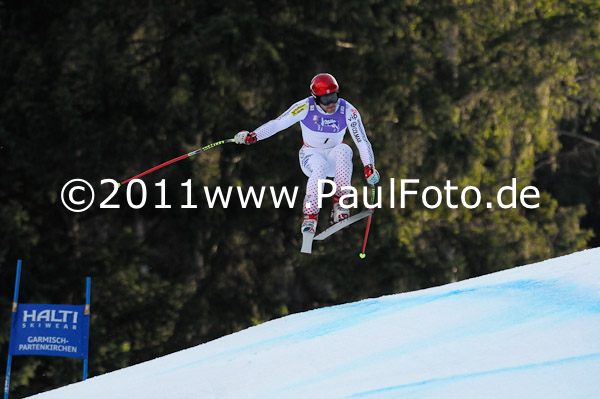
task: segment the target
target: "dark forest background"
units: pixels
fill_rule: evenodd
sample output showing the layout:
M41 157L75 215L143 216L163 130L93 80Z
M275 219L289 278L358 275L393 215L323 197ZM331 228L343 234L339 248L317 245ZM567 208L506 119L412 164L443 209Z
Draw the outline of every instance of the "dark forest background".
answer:
M202 343L286 314L372 297L435 286L600 245L600 85L600 2L587 0L361 1L116 1L0 1L0 346L0 358L6 360L16 260L23 259L20 303L84 303L86 275L92 277L90 377ZM431 184L442 188L448 179L461 189L473 184L482 191L482 205L476 209L426 209L415 196L401 210L397 183L395 209L388 207L389 194L375 214L365 260L360 259L364 222L315 245L313 256L299 254L301 205L306 180L299 167L297 152L302 143L298 125L252 147L223 145L143 177L149 195L144 209L128 207L123 187L112 202L121 204L121 209L98 209L111 187L99 183L107 177L121 181L172 158L272 120L296 101L309 95L309 80L318 72L331 72L340 83L342 96L359 108L375 153L384 193L389 192L389 179L418 178L420 190ZM21 397L81 380L81 360L17 356L13 361L11 397ZM296 208L274 209L267 195L262 209L241 209L234 196L230 208L207 208L203 187L300 186ZM519 189L534 184L541 192L539 209L487 209L484 204L515 177ZM59 194L64 183L77 177L90 181L96 189L96 204L84 213L71 213L62 205ZM172 209L154 209L160 202L160 189L154 185L164 179L167 183L166 198ZM190 179L195 209L182 209L187 191L179 185ZM362 167L355 148L354 186L363 187ZM320 221L323 227L330 206L327 202Z

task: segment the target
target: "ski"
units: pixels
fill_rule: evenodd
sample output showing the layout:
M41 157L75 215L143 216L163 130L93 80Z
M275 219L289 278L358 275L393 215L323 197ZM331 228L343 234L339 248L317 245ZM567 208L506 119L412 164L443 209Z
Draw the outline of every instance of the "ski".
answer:
M310 254L312 251L312 245L315 234L314 232L310 233L311 232L303 232L303 239L302 243L301 252L304 253Z
M323 240L340 230L348 226L373 214L374 210L367 208L352 216L347 219L340 222L334 224L314 237L313 240Z
M301 252L309 254L312 252L312 245L314 240L323 240L340 230L348 226L373 214L374 210L367 208L343 221L336 223L332 225L328 228L317 235L313 232L303 232L303 238Z

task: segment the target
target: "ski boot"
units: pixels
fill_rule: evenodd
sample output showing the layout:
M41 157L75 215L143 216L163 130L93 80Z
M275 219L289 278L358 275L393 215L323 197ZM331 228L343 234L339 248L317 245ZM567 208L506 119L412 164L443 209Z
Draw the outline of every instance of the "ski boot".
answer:
M342 207L342 203L339 202L339 197L335 196L333 205L330 216L330 226L341 221L348 219L350 215L350 210L346 208Z
M302 242L301 253L311 253L312 249L312 245L313 239L315 235L318 217L317 213L312 215L304 215L304 216L301 228L302 238Z
M304 233L310 233L314 234L316 231L317 222L318 218L318 215L304 215L301 227L301 232Z

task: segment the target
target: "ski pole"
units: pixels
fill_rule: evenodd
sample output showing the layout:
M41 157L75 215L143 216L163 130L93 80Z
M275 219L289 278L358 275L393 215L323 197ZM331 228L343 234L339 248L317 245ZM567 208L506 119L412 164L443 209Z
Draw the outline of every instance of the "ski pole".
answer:
M366 229L363 244L362 251L359 255L360 258L363 259L366 257L365 251L371 223L371 222L373 214L372 212L368 217ZM373 183L371 186L371 202L374 203L375 199L375 186Z
M226 139L208 145L198 149L186 154L180 156L169 161L163 163L150 169L131 178L119 183L119 187L127 183L132 180L140 177L159 169L163 167L181 160L185 158L190 157L199 153L204 152L210 149L223 144L229 143L233 143L236 141L233 139Z

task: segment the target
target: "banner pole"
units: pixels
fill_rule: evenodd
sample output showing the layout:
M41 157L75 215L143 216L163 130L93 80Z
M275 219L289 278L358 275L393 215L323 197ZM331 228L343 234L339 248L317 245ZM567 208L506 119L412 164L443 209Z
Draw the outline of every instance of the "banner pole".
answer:
M12 327L15 321L15 317L17 313L18 296L19 290L22 260L19 259L17 263L17 272L15 282L14 296L13 301L12 307L11 328L12 332ZM11 343L9 340L9 347L6 372L4 392L4 399L8 399L11 369L12 362L11 347Z
M90 306L91 284L91 277L87 277L86 280L86 305L85 309L84 316L90 316ZM85 381L87 378L88 370L88 366L89 350L87 355L84 359L83 380ZM87 341L89 346L89 323L88 326L88 331L87 333L88 337Z

